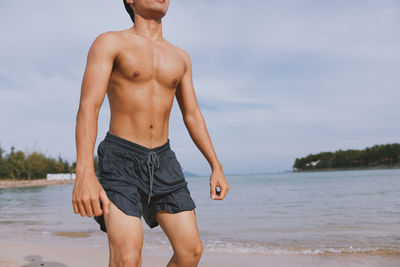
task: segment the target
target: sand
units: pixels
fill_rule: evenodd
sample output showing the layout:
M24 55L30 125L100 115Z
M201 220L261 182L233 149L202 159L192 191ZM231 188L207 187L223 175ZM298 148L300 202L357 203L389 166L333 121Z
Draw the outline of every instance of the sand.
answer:
M6 180L0 180L0 188L14 188L21 187L42 186L49 185L68 184L73 184L75 180L75 179L54 180L41 179L27 180L16 180L8 179Z
M198 266L208 267L247 266L245 267L262 266L287 267L311 267L315 266L334 267L370 267L396 267L400 266L400 257L392 257L349 255L331 255L327 256L307 255L233 255L212 253L204 251L200 262ZM18 266L29 267L41 266L54 267L89 267L93 266L100 267L107 267L109 254L108 248L96 248L66 247L54 245L31 245L16 242L6 241L0 241L0 266L5 267L14 267ZM172 254L172 250L165 250L149 251L143 250L143 267L149 267L166 266Z

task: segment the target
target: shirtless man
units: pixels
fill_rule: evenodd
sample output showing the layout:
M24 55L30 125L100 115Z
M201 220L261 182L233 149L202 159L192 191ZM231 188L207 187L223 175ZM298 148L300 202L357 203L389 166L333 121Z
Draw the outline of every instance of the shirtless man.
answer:
M171 243L174 253L167 266L197 266L203 251L203 246L198 232L194 203L190 195L183 173L174 153L170 148L168 134L170 113L175 95L183 116L184 123L193 141L209 163L212 170L210 178L210 197L215 200L223 200L229 190L229 186L225 178L222 166L216 155L197 101L193 86L191 60L188 53L165 40L162 35L162 19L168 10L169 0L125 0L124 4L135 26L119 31L110 31L100 34L94 41L90 48L82 84L79 109L77 114L76 135L77 156L76 179L72 195L73 213L94 218L100 224L101 230L107 233L110 255L109 266L141 266L142 260L141 256L143 240L141 213L151 229L159 224ZM99 177L95 176L93 154L97 132L97 123L99 111L106 94L109 100L111 113L109 129L105 138L98 146L99 166Z

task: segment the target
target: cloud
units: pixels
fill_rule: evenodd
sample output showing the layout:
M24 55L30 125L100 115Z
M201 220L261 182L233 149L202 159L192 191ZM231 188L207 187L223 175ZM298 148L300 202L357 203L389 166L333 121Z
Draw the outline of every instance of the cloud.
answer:
M208 1L172 1L167 15L163 20L163 34L166 39L189 52L192 60L195 90L214 145L226 172L258 172L290 169L296 157L323 151L352 148L362 148L380 143L399 142L400 130L397 117L400 113L397 69L400 62L400 37L397 33L400 15L399 1L337 1L331 2L311 0L293 1ZM83 1L73 0L66 3L41 1L17 1L1 3L0 27L2 34L0 61L0 106L2 131L0 144L8 150L12 144L21 149L35 144L52 156L60 154L71 161L75 159L74 127L80 92L80 88L88 50L96 36L104 31L125 29L132 26L122 4L111 1ZM192 142L182 121L176 101L171 114L170 129L171 142L185 170L202 173L209 173L207 162ZM104 136L110 117L107 98L100 113L97 144Z

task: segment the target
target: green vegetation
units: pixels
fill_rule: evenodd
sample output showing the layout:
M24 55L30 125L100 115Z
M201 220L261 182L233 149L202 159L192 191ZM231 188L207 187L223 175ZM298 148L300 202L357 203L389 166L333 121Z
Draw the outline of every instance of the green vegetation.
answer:
M25 154L23 151L15 151L15 147L11 147L11 151L9 154L5 154L5 150L0 147L0 179L11 179L22 180L26 179L30 180L35 179L41 179L46 178L47 173L70 173L75 172L76 161L70 165L68 161L64 160L60 156L56 159L50 157L46 157L42 152L33 152L29 154ZM95 170L97 175L98 170L97 167L98 164L97 155L94 159Z
M393 143L395 144L378 145L362 150L339 150L335 152L322 152L318 154L311 154L302 158L296 158L295 163L293 167L294 171L322 170L347 169L358 169L381 168L400 168L400 143Z

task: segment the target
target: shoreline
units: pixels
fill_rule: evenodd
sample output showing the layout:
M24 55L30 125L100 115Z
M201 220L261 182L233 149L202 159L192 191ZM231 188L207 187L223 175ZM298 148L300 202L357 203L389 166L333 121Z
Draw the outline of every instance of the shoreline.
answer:
M298 267L304 266L317 267L321 266L330 267L346 266L359 267L369 266L392 267L398 266L400 258L394 257L368 256L356 255L326 255L322 256L316 255L250 255L238 254L234 255L204 251L198 266L209 267L226 267L230 266L234 267L257 266ZM80 248L48 244L44 245L24 244L19 242L5 241L0 241L0 266L72 266L76 267L97 266L108 266L109 251L108 248ZM143 249L142 253L143 259L143 267L150 266L165 266L172 255L172 248L167 249L159 249L155 250Z
M0 189L5 188L18 188L25 187L44 186L50 185L69 184L73 184L75 181L75 179L54 180L47 180L45 177L44 179L24 180L14 180L12 179L0 180Z
M400 166L386 167L388 166L384 166L380 167L361 167L355 168L357 167L345 168L330 168L312 169L302 169L292 170L293 173L302 172L320 172L339 171L343 171L362 170L387 170L400 169Z

